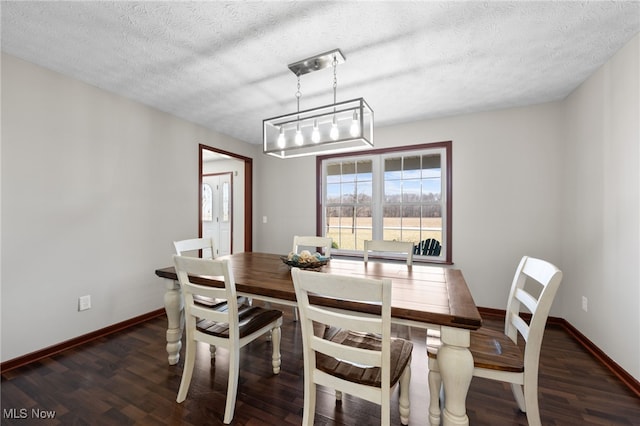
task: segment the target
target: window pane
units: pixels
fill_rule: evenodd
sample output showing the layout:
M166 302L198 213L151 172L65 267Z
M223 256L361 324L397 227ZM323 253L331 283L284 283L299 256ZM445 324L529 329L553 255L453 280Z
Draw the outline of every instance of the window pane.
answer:
M341 202L344 203L354 203L355 201L355 183L343 183L341 186Z
M363 207L344 206L339 208L331 208L327 209L328 220L327 221L328 227L327 236L331 237L339 249L352 250L363 250L364 246L364 239L372 239L372 228L371 209L368 207Z
M431 179L422 179L422 201L429 201L427 202L439 201L441 198L441 180L438 178Z
M356 178L356 166L355 162L344 162L346 163L342 163L342 182L354 182Z
M441 218L442 216L442 212L441 205L439 204L427 204L422 206L422 216L425 218Z
M384 214L383 219L383 240L401 240L401 207L398 205L386 205L383 210Z
M439 154L430 154L426 155L422 155L422 169L440 169L441 167L441 155Z
M341 164L339 163L331 163L327 165L326 173L327 175L327 184L332 183L339 183L341 180Z
M402 183L402 202L419 202L421 197L420 195L421 189L421 181L417 179L415 180L404 180Z
M326 184L327 190L326 196L327 204L338 203L340 202L341 196L341 186L342 185L334 183L330 184Z
M371 159L366 161L359 161L356 163L357 175L357 181L372 181L372 163Z
M385 180L384 185L384 202L386 203L397 202L401 202L401 198L402 188L401 181L397 181L393 180L389 181Z
M359 182L357 185L357 204L370 204L372 200L372 182Z
M358 250L364 250L364 240L372 239L372 226L371 209L368 207L357 207L354 245L353 249Z
M435 205L423 207L423 216L421 222L421 227L420 231L421 233L420 240L424 240L429 238L433 238L441 242L443 241L442 228L442 218L441 218L439 206Z
M421 241L420 229L421 217L421 207L418 205L413 205L411 206L404 206L402 210L402 241L409 241L415 244Z
M402 158L388 158L385 161L384 181L401 179L402 175Z
M421 174L421 156L412 156L410 157L404 157L403 166L403 171L402 175L403 179L412 179L419 178Z

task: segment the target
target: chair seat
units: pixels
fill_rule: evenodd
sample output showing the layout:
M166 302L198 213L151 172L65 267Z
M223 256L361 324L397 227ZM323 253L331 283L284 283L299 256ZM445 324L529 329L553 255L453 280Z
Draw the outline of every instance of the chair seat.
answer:
M282 316L282 312L277 310L267 309L260 307L246 305L238 306L239 324L239 337L242 338L251 334L274 321ZM209 320L201 320L197 322L196 327L199 331L213 336L227 338L229 337L229 327L227 323L220 323ZM227 311L226 303L222 305L217 305L213 308L220 311Z
M381 387L380 367L373 367L359 366L321 354L317 353L316 364L317 368L327 373L349 381L370 386ZM379 351L381 347L381 339L377 336L370 334L359 333L346 330L337 330L332 327L325 330L324 338L333 342L349 346ZM396 384L410 359L413 346L411 342L401 339L392 338L391 343L391 387Z
M479 368L511 372L524 372L524 355L520 347L508 338L503 332L490 329L482 326L481 328L471 333L470 345L469 349L473 357L474 363L474 367ZM431 358L437 358L438 350L442 344L439 333L427 333L427 338L426 343L428 356Z

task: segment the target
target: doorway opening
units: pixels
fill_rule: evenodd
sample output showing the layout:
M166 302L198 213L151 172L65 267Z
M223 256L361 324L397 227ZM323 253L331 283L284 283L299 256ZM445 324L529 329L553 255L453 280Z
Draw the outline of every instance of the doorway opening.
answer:
M201 144L199 144L199 191L200 195L198 213L199 233L200 237L207 236L208 217L203 200L203 185L210 179L205 176L215 174L222 175L230 173L234 184L227 187L228 193L227 213L234 215L229 218L229 225L230 241L229 252L252 251L252 162L250 158ZM216 162L231 164L236 166L220 166L230 168L224 172L212 172L211 164ZM220 201L220 214L224 215L225 210L224 201L224 184L221 184ZM237 178L238 184L235 184Z

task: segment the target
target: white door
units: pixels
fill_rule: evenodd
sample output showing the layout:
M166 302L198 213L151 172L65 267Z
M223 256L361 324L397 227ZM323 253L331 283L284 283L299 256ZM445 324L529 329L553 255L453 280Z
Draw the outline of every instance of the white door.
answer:
M231 173L225 173L216 175L207 175L203 176L203 212L202 233L203 237L213 237L216 248L215 257L231 254L232 205L231 197L232 191ZM205 195L210 192L211 196L209 201Z

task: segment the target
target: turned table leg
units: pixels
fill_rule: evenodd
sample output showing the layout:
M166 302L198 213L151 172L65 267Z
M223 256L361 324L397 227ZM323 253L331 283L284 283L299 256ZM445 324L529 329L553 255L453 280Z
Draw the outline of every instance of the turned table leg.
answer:
M166 336L167 343L166 348L168 355L168 361L171 366L177 364L180 358L180 352L182 344L181 340L184 327L184 317L183 312L184 304L179 284L173 280L167 280L166 289L164 299L165 309L168 321Z
M445 403L443 411L443 426L460 425L466 426L470 423L466 413L466 398L473 372L473 359L469 350L470 334L469 330L442 326L441 331L442 346L438 352L438 363L445 393Z

